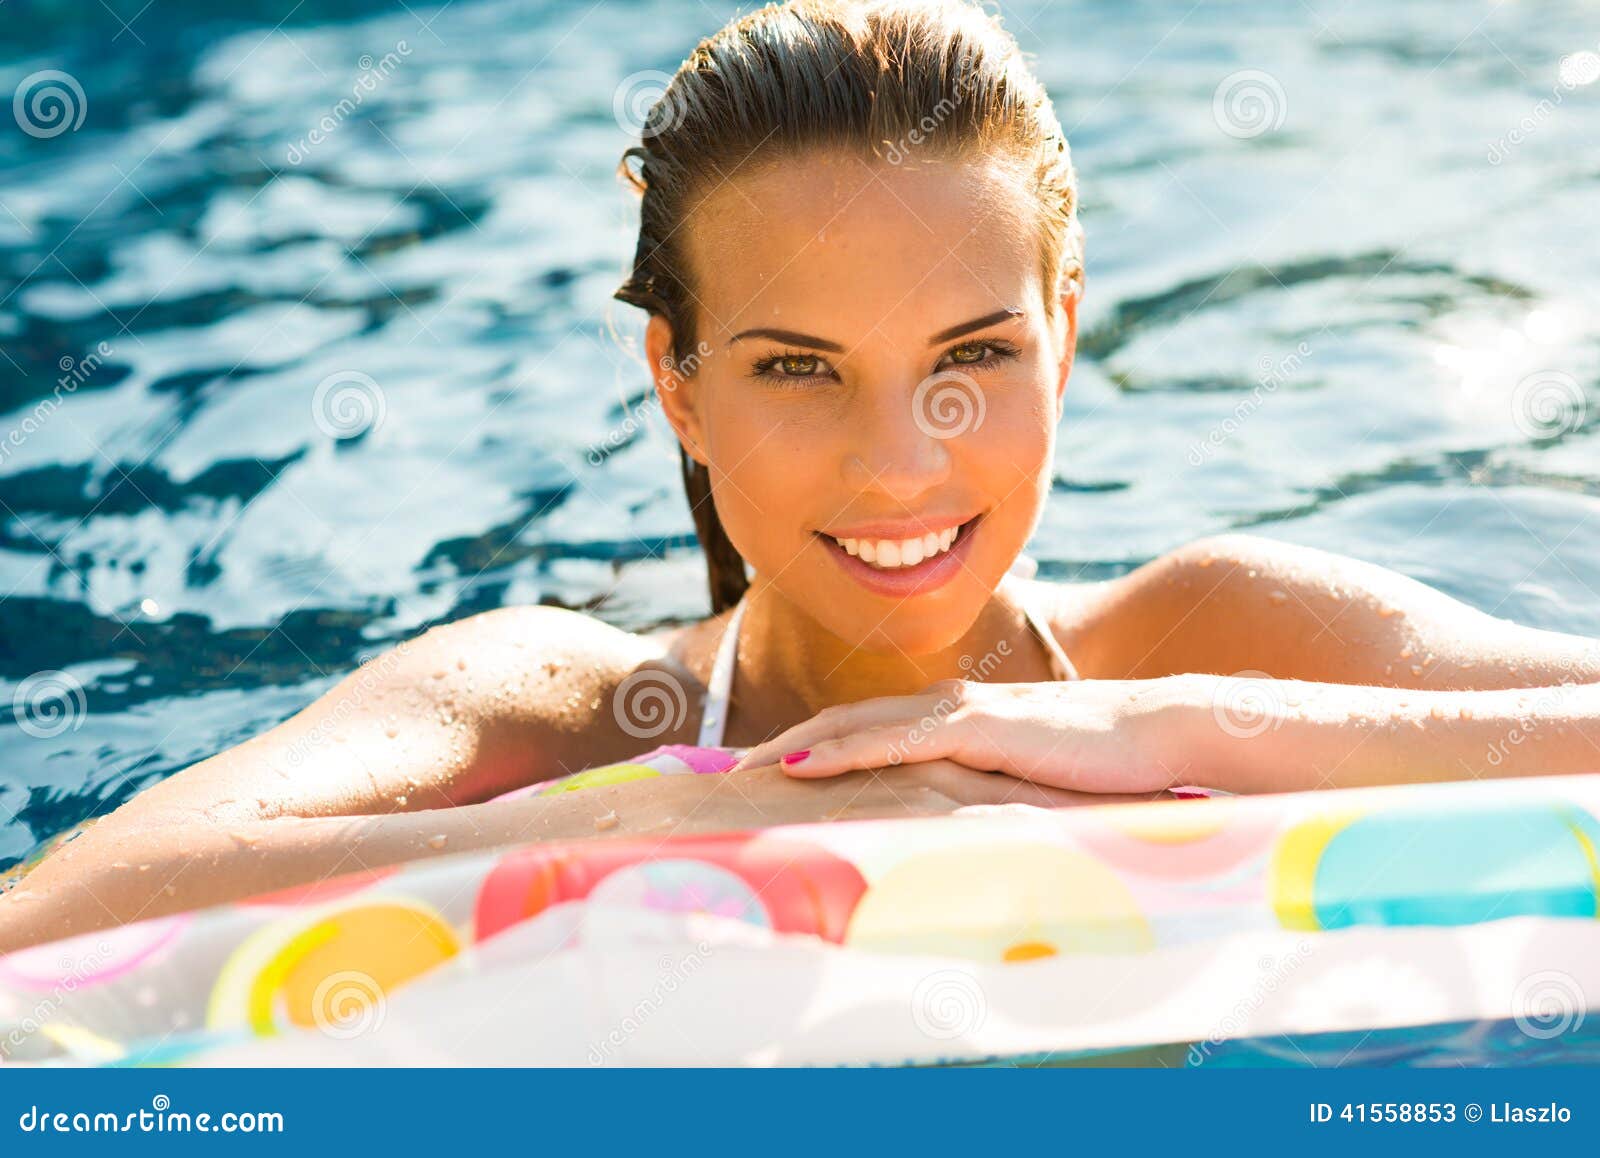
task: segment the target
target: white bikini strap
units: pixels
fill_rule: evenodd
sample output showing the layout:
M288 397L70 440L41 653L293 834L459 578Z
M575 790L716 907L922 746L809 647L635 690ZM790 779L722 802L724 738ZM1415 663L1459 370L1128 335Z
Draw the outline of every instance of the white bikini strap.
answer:
M748 603L747 599L742 598L731 614L718 645L709 679L697 743L701 747L721 747L729 708L741 622ZM1072 681L1081 678L1033 601L1019 594L1018 599L1030 627L1049 655L1053 675L1057 680Z
M731 694L732 681L737 654L740 625L748 601L742 597L730 616L718 646L708 683L704 708L697 743L701 747L721 747Z
M1057 681L1073 681L1081 678L1033 600L1019 594L1018 599L1031 628L1050 657L1052 672Z

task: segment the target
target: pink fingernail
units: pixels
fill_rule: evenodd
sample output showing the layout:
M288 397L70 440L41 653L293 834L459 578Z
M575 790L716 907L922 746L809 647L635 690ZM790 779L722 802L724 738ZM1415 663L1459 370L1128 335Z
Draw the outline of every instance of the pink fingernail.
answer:
M782 763L787 766L796 764L806 759L810 754L810 749L806 749L786 754L782 758Z

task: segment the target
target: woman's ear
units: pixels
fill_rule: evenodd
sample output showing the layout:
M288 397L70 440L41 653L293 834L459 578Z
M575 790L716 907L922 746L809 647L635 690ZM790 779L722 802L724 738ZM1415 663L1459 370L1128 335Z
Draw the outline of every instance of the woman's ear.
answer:
M1063 410L1064 394L1075 359L1078 336L1077 310L1083 291L1083 283L1070 277L1063 279L1061 294L1059 301L1060 349L1061 353L1058 368L1058 381L1056 389L1057 416L1058 421Z
M696 407L697 395L693 381L694 367L679 366L673 355L673 332L667 321L658 315L652 315L648 321L645 336L645 350L658 398L664 413L686 453L699 464L706 465L707 459L703 449L703 429Z

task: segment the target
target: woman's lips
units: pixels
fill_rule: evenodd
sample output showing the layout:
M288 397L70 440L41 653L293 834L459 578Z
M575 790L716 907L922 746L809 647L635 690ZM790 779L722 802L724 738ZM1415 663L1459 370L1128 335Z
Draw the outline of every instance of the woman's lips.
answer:
M879 595L901 598L932 591L951 580L965 564L965 559L980 528L982 515L958 526L949 548L924 558L916 564L890 567L877 566L859 557L863 553L878 555L880 541L866 540L871 549L863 547L863 541L856 540L857 554L853 556L835 536L817 532L822 544L844 571L860 585ZM896 539L889 538L883 541L898 543ZM930 529L927 533L936 535L940 533Z

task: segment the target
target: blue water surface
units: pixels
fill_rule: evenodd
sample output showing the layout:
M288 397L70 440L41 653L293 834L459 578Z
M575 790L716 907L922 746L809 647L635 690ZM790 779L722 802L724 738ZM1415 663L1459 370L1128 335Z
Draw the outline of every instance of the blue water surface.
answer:
M734 8L714 1L396 3L9 0L0 11L0 99L0 161L0 866L72 823L295 712L365 657L434 623L517 602L582 607L630 629L704 614L703 574L669 439L645 399L634 312L609 300L633 246L633 205L613 177L641 98ZM1508 6L1480 0L1315 3L1009 0L1000 7L1055 96L1081 172L1090 257L1082 352L1068 394L1052 505L1031 548L1047 577L1111 577L1195 536L1236 528L1334 549L1392 566L1502 617L1600 636L1600 269L1594 240L1600 192L1600 12L1576 2ZM67 105L65 126L25 99L53 82Z

